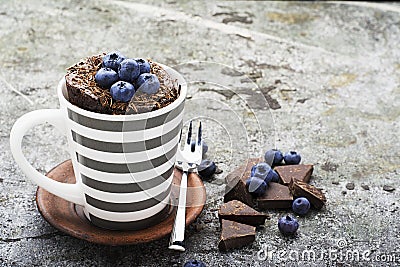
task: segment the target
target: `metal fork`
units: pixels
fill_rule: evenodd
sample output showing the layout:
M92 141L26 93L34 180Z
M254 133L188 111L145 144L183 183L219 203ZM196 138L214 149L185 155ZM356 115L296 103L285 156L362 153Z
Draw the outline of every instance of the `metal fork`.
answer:
M202 132L201 123L200 121L197 133L197 139L193 145L191 141L192 139L192 122L191 120L188 129L187 138L186 138L184 147L181 151L180 145L177 152L177 165L181 166L183 172L180 187L179 198L178 205L176 213L175 221L170 238L169 249L181 251L185 251L184 236L185 230L185 226L186 198L188 173L196 170L197 166L201 163L202 157L202 138L201 140ZM182 130L181 135L179 143L181 144L182 138Z

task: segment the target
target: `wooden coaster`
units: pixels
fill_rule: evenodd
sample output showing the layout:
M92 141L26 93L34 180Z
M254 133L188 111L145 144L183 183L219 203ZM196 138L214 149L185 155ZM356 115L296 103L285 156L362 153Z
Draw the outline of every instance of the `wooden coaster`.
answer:
M158 224L149 228L137 231L117 231L100 228L94 225L85 217L82 207L67 201L52 194L40 187L38 187L36 194L36 200L38 208L43 217L53 226L59 230L77 238L85 240L94 243L116 246L119 245L127 245L151 242L166 236L171 233L174 222L176 208L179 192L179 186L182 174L179 170L175 169L171 195L171 199L172 203L169 216ZM186 225L190 224L199 216L203 209L206 199L206 192L203 182L197 174L191 173L188 180L187 202L186 215ZM46 175L50 178L65 183L75 183L75 177L71 160L67 160L54 168Z

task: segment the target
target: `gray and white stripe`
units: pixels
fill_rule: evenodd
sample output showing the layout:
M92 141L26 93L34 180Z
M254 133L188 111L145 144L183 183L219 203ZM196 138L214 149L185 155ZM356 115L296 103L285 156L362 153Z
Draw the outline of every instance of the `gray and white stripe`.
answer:
M111 122L97 120L91 123L89 118L70 111L68 117L71 122L71 138L76 145L76 160L80 170L83 190L85 195L86 205L90 220L103 227L114 229L122 229L127 226L131 229L138 229L149 225L150 221L158 222L164 217L169 201L173 172L173 166L178 143L178 138L181 127L183 107L173 110L174 118L164 115L151 119L149 130L162 126L157 136L151 135L148 139L138 140L131 142L106 142L93 136L82 130L91 126L95 127L89 129L104 132L108 132L121 133L113 130L117 127L125 133L146 136L143 132L147 131L145 120L139 120L140 127L124 125L136 125L136 121ZM126 175L123 179L105 182L103 177L110 174L117 174ZM156 169L168 165L167 170L161 173L150 173L147 171ZM142 177L139 181L135 180L135 173L139 173ZM92 170L95 174L85 172L81 167ZM79 124L81 129L74 129L74 124ZM146 171L149 175L144 177L142 176ZM176 113L177 109L181 113Z
M125 121L106 121L98 119L91 118L80 114L69 109L68 110L68 117L79 124L89 128L103 131L120 132L128 132L141 131L159 126L160 126L160 121L167 123L171 120L175 118L180 114L181 114L184 108L184 105L180 105L169 113L168 113L155 117L147 118L149 119L136 120L134 124L126 124Z

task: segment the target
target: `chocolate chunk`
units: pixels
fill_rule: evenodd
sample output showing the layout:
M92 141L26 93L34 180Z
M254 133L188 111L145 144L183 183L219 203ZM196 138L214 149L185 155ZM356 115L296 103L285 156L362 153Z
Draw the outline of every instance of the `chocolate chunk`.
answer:
M301 181L308 183L313 172L313 165L309 165L302 164L298 165L292 165L278 166L273 169L279 174L280 178L280 182L283 184L288 185L292 179L293 179Z
M288 187L274 182L270 182L266 191L264 195L260 197L258 197L256 201L257 201L258 207L261 209L280 209L291 208L293 199L293 197Z
M228 220L234 221L245 224L256 226L263 225L265 220L270 217L266 214L261 213L257 211L245 204L237 200L233 200L223 204L220 208L218 214L220 221L223 219Z
M349 190L354 190L355 188L355 184L352 182L346 184L346 188Z
M239 177L232 177L235 179L233 179L226 185L224 198L224 202L228 202L232 200L239 200L244 203L250 206L253 206L253 198L247 190L245 182Z
M316 209L321 209L326 201L326 198L322 191L314 186L298 180L292 180L289 186L290 191L294 197L306 197L310 202Z
M368 185L364 184L361 184L361 187L365 190L369 190L370 189Z
M249 206L253 206L253 198L246 188L246 181L250 176L252 166L262 161L262 158L253 158L248 160L246 164L239 167L226 176L225 181L226 179L226 185L224 198L224 202L228 202L232 200L238 200L244 203Z
M222 220L222 230L220 239L218 245L219 251L226 251L232 249L241 247L252 243L255 239L256 228L253 226L223 219Z
M391 186L387 185L384 185L383 188L384 191L391 192L395 190L395 188Z

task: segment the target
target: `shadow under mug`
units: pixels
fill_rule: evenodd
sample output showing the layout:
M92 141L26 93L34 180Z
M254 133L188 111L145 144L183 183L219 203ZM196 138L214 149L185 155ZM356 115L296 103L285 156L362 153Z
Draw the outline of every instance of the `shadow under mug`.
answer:
M139 230L155 225L167 217L170 210L170 197L175 159L182 123L187 87L186 82L180 74L167 66L162 66L181 87L179 97L172 103L165 107L158 110L140 114L120 115L113 115L97 113L82 109L69 102L64 77L58 84L57 92L60 104L60 109L46 109L33 111L24 115L15 122L10 134L11 151L15 160L25 174L39 186L53 194L75 204L83 206L86 217L95 225L104 228L118 230ZM55 181L38 172L24 157L21 147L23 137L30 128L43 123L49 123L54 126L67 136L69 150L76 178L76 184L68 184Z

